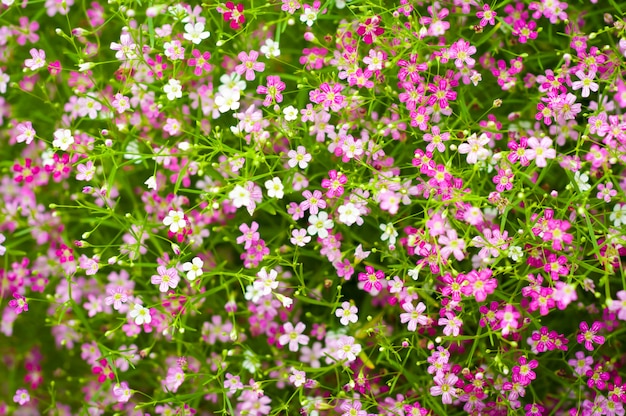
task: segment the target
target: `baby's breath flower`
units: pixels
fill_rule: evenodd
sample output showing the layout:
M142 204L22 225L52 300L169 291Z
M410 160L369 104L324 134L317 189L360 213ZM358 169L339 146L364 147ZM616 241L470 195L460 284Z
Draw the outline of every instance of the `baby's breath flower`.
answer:
M386 224L382 224L378 227L384 232L381 236L381 241L386 241L388 240L390 246L395 246L396 240L398 234L394 227L392 223L388 223Z
M186 226L186 222L184 212L180 210L170 210L167 216L163 219L163 223L165 226L169 226L169 231L173 233L177 233L178 231Z
M167 84L163 87L163 90L167 95L168 100L172 101L178 98L182 98L182 87L180 81L174 79L170 79Z
M267 39L264 44L260 48L260 52L265 55L266 58L269 59L273 57L277 57L281 55L280 54L279 44L271 39Z
M197 278L203 274L202 266L203 268L204 262L198 257L194 257L191 262L185 262L182 266L183 270L187 272L186 276L189 281L193 281Z
M200 44L204 40L210 37L210 32L204 30L205 28L205 24L200 22L194 23L188 23L184 26L185 32L183 35L183 39L190 40L194 44Z
M150 309L146 308L139 304L135 304L130 312L130 317L134 319L135 324L140 325L146 324L150 324L152 320L150 313Z
M290 105L282 110L286 121L293 121L297 119L299 114L298 110L294 107Z

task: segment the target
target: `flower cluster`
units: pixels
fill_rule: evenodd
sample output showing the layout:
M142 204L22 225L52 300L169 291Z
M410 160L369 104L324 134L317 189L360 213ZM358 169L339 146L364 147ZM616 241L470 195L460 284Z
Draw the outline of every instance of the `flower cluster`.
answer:
M592 1L593 5L555 0L491 2L469 0L413 1L280 0L203 3L50 0L40 3L4 1L0 28L0 137L4 170L0 170L0 354L0 414L127 415L491 415L625 415L626 361L623 356L626 309L626 23L618 2Z

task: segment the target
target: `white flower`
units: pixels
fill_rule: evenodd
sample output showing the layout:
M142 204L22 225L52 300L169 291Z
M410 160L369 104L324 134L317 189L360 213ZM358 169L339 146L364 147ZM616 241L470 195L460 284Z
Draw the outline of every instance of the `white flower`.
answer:
M254 289L258 292L260 292L261 296L265 296L271 294L273 290L277 289L279 282L276 280L277 276L277 270L271 269L268 275L265 267L263 267L257 274L258 279L253 282Z
M241 91L245 90L246 86L246 81L242 80L240 75L235 72L230 73L232 74L226 74L221 76L220 79L221 84L218 88L218 92L223 93L224 91L233 90Z
M246 288L246 292L244 293L244 297L245 299L250 301L255 304L259 302L260 298L264 295L262 290L259 288L253 285L248 285Z
M156 180L154 176L150 176L144 183L148 188L149 189L156 190L157 188Z
M182 265L183 270L187 272L186 276L189 281L193 281L197 278L203 274L202 266L203 268L203 261L198 257L194 257L191 262L187 262Z
M7 84L9 83L10 79L9 75L5 74L0 68L0 93L4 94L7 90Z
M254 353L247 349L243 351L244 359L242 363L242 367L251 373L254 374L260 369L261 365L260 361Z
M289 308L293 303L293 299L289 297L283 295L279 293L275 293L276 298L281 302L284 308Z
M175 233L186 226L186 221L184 217L184 212L180 210L174 211L176 210L170 210L167 216L163 219L163 224L169 227L170 232Z
M251 196L249 191L240 185L236 185L234 189L230 192L228 196L231 200L233 204L236 208L240 208L240 207L249 205L251 201Z
M419 272L421 271L421 267L418 266L408 271L407 274L414 280L418 280L419 276Z
M276 57L280 56L280 53L279 44L271 39L266 39L265 44L261 46L260 51L268 60L272 57Z
M125 150L124 159L130 160L134 160L135 165L136 164L141 163L142 159L142 157L140 153L139 144L137 141L133 140L128 143L128 144Z
M328 237L328 232L327 230L333 228L334 224L332 220L328 218L328 214L323 211L319 211L317 215L311 215L309 218L309 226L306 231L312 236L317 235L323 239Z
M610 219L613 223L615 227L620 227L620 225L625 224L626 224L626 204L621 204L623 205L615 205L613 209L613 211L610 215Z
M592 188L591 187L588 183L589 179L589 177L587 173L581 173L580 171L576 171L574 178L575 181L580 191L581 192L585 192Z
M204 31L205 27L204 23L199 22L194 24L188 22L184 27L186 33L182 35L184 39L189 40L194 44L200 44L202 40L206 39L210 36L210 32Z
M508 257L512 259L513 261L518 262L523 255L523 252L521 247L517 246L512 246L508 248L507 252Z
M358 223L359 226L364 222L360 216L360 212L356 205L351 202L347 202L346 204L339 206L338 210L339 214L339 221L344 224L350 226L354 224L354 223Z
M317 12L313 9L312 8L308 6L304 8L304 12L303 13L300 17L300 21L305 23L310 27L312 26L314 22L317 18Z
M283 113L286 121L293 121L297 119L298 117L298 110L294 107L290 105L290 106L287 107L283 109Z
M268 192L268 196L273 198L282 199L284 195L284 190L283 192L284 187L279 178L275 176L274 178L265 182L265 186Z
M167 94L167 99L172 100L183 97L182 96L182 87L180 81L173 79L168 80L168 84L163 87L163 91Z
M382 241L386 241L389 240L389 245L395 245L398 234L394 227L392 223L388 223L386 224L382 224L378 227L383 231L381 238Z
M74 143L74 138L72 135L70 130L66 129L59 129L54 132L54 139L52 143L53 147L65 151Z
M135 324L139 325L146 324L150 324L151 320L150 309L138 304L135 304L133 308L130 312L130 317L134 319Z
M240 99L240 94L239 90L233 89L225 89L217 93L214 102L218 109L220 113L225 113L231 110L235 110L239 109L240 105L239 101Z

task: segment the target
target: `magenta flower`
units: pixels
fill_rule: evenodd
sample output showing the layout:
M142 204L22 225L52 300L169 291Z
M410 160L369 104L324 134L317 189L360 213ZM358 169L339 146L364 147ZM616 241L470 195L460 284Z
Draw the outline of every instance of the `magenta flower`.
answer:
M380 16L375 16L366 19L364 23L361 23L357 29L357 34L363 37L363 41L367 44L371 44L375 41L377 37L381 35L385 32L384 29L379 26L381 18Z
M230 25L231 29L236 30L240 29L245 21L245 17L243 13L244 9L244 4L240 3L236 5L233 2L229 1L224 4L227 10L224 12L223 17L225 21L230 21Z
M538 367L538 361L534 360L528 361L527 357L521 356L518 361L519 365L513 367L512 371L513 375L519 377L519 380L522 385L525 386L531 383L536 377L536 373L532 370Z
M344 192L344 186L347 181L347 177L343 173L339 173L335 170L330 170L328 179L326 178L321 181L321 186L327 190L326 194L329 198L342 196Z
M280 92L284 91L286 86L284 82L282 82L279 76L267 76L267 86L261 85L257 87L257 94L267 94L262 104L267 107L272 104L281 103L283 100L283 96Z
M343 108L347 103L344 96L341 93L343 86L338 83L331 85L326 82L320 85L320 88L310 92L309 97L312 102L322 105L326 111L329 109L336 112Z
M28 304L25 297L17 293L14 293L12 297L16 298L9 301L9 306L14 309L16 314L20 314L23 312L28 311Z
M36 176L40 171L40 167L32 165L32 161L29 157L24 160L24 165L22 165L15 163L12 170L16 173L14 180L17 184L23 182L30 183L34 180Z
M98 361L98 365L95 365L92 369L92 373L98 376L98 383L104 383L108 379L112 380L116 377L110 365L106 359L102 359Z
M586 321L582 321L579 326L581 332L577 336L577 342L584 345L585 348L589 351L593 351L594 349L593 343L601 345L605 342L605 337L596 334L602 329L602 323L598 321L594 322L590 329Z
M366 266L366 273L359 273L358 280L365 282L364 289L365 291L369 292L373 289L377 291L382 290L382 285L381 281L385 278L385 276L382 270L376 270L371 266Z

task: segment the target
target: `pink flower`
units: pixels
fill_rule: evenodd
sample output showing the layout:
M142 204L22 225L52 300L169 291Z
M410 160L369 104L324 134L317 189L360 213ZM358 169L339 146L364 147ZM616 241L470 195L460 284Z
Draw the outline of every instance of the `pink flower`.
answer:
M448 230L445 236L440 236L438 242L444 246L441 250L441 256L447 260L452 253L459 262L465 258L464 248L465 250L466 243L464 239L458 237L456 230L452 229L453 230Z
M482 10L476 13L476 15L480 20L481 18L480 23L479 23L481 27L484 27L488 25L494 25L495 23L495 17L497 13L491 10L490 6L488 4L484 4Z
M467 285L464 288L464 293L470 294L474 296L477 302L484 302L489 294L492 294L498 286L496 278L492 278L492 273L491 269L483 269L478 272L472 269L466 276Z
M468 42L463 39L459 40L450 46L450 58L455 60L455 65L458 69L462 69L465 66L469 67L473 67L476 61L470 56L476 52L476 48Z
M454 337L458 336L463 325L463 323L461 319L453 314L448 312L444 318L439 318L438 323L439 326L444 326L443 333L447 336L454 336Z
M45 51L41 49L38 50L33 48L28 52L30 52L32 59L25 59L24 65L28 68L34 71L45 66L47 61L45 61L46 57Z
M428 316L421 314L426 310L426 306L423 302L419 302L416 307L409 301L402 303L402 308L407 312L400 314L401 323L408 323L407 329L410 331L415 331L417 328L417 324L423 325L427 325L430 320Z
M610 302L608 307L610 311L618 313L617 314L618 319L622 320L626 320L626 290L621 290L616 293L616 296L619 300L614 299Z
M212 67L209 62L211 56L210 52L206 51L203 53L196 49L195 48L192 52L193 58L188 59L187 63L191 67L195 67L194 71L194 75L198 76L202 75L204 71L209 72Z
M80 181L90 181L95 173L95 168L92 161L87 161L87 163L85 164L80 163L76 168L78 172L76 176L76 179Z
M29 121L25 121L27 122L19 123L16 127L16 132L19 133L15 138L18 143L22 143L23 142L28 145L32 142L35 137L36 133L32 126L32 123Z
M116 51L115 57L119 60L123 60L132 59L136 58L137 45L133 41L129 33L123 33L120 37L120 43L112 42L110 45L110 49Z
M174 289L178 284L180 279L178 275L178 271L174 268L169 268L169 269L164 266L160 266L156 269L158 274L151 277L151 283L159 285L159 291L165 293L170 288Z
M323 209L327 207L326 201L322 198L323 196L319 190L315 190L312 192L308 190L305 190L302 195L306 199L300 203L300 207L303 212L309 210L310 214L314 215L319 213L319 209Z
M13 170L16 174L13 180L17 183L21 183L23 181L27 183L32 183L36 176L40 171L40 167L36 166L32 166L32 160L29 158L25 158L23 166L17 163L14 163Z
M281 345L289 345L289 350L293 352L298 351L300 345L307 345L309 341L309 337L303 334L306 327L304 323L298 322L294 328L292 323L288 322L283 325L284 334L279 337L278 342Z
M265 68L265 64L261 62L256 62L260 54L256 51L252 50L249 54L243 51L238 54L238 57L241 63L235 67L235 72L240 75L244 75L245 72L245 78L247 81L251 81L255 79L255 72L262 72Z
M352 303L345 301L347 302L343 302L341 308L336 309L335 313L336 317L340 318L341 324L345 326L351 323L355 323L359 320L357 314L358 310L356 306L351 304Z
M30 396L27 390L25 389L18 389L15 394L13 398L13 401L21 406L29 402L30 400Z
M126 290L123 287L119 286L114 289L108 289L107 294L108 292L109 296L105 298L105 305L113 305L113 309L119 310L125 302L127 302L128 298Z
M539 167L546 167L547 165L546 159L554 159L556 156L556 151L551 146L553 141L548 137L544 137L540 140L533 136L528 139L528 146L531 148L526 150L525 155L528 160L535 160L535 164Z
M332 85L326 82L320 85L320 88L310 92L309 97L312 102L322 105L326 111L329 109L336 112L346 106L347 102L341 92L343 88L342 84L336 83Z
M577 90L582 89L581 94L582 97L587 97L590 95L590 91L594 92L598 91L599 85L593 81L595 80L596 73L593 69L586 75L582 70L578 70L575 74L580 80L572 83L572 88L574 91Z
M127 383L128 382L123 382L115 384L113 387L113 394L116 399L119 403L124 403L128 402L132 394L132 392Z
M438 373L433 379L436 385L431 387L430 388L430 394L433 396L442 396L442 403L447 404L452 404L452 397L457 397L455 385L458 380L457 376L451 373Z

